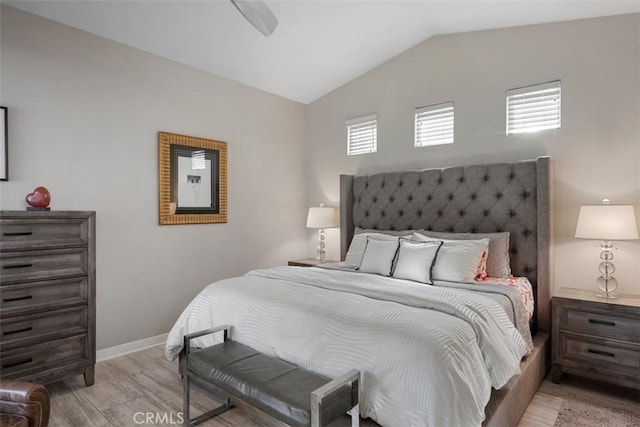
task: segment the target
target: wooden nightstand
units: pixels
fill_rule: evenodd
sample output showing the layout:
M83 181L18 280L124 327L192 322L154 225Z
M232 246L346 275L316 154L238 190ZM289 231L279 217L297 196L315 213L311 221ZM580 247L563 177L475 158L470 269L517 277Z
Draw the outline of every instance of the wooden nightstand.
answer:
M596 297L593 291L567 288L561 288L552 299L552 326L553 382L558 383L565 372L632 388L640 388L640 296L622 295L617 299L605 299Z
M304 259L298 260L288 261L288 266L313 267L321 265L321 264L318 259L316 258L311 258L309 259ZM336 263L337 261L328 260L324 260L323 264L327 264Z

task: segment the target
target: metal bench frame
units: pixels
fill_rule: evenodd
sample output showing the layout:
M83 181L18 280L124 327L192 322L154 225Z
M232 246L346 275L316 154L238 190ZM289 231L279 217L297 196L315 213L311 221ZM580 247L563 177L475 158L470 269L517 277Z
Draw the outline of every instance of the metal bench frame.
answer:
M183 341L183 349L180 354L180 370L183 380L183 426L188 427L197 425L234 407L229 393L220 390L215 383L192 373L189 369L189 356L191 349L191 340L210 334L223 332L223 341L229 340L230 325L220 325L220 326L185 335ZM313 391L310 395L311 406L311 427L323 427L334 419L323 419L323 405L337 390L346 385L351 387L351 409L347 412L351 417L352 427L359 427L359 393L360 371L353 369ZM191 382L216 399L223 402L220 406L204 413L193 419L190 418L190 398ZM240 399L240 397L232 396Z

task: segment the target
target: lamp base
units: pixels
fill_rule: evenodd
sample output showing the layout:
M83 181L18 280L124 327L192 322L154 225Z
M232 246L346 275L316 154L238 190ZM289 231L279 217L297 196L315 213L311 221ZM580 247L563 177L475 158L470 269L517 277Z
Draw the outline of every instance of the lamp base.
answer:
M596 283L600 291L595 293L597 297L609 299L615 299L619 297L615 292L618 287L618 282L612 275L615 271L615 265L611 262L613 258L613 250L614 248L610 241L604 241L601 246L602 251L601 252L600 257L602 261L599 266L599 270L603 274L597 278Z
M318 234L318 241L317 250L316 252L317 258L320 264L323 264L325 260L326 253L324 249L325 248L324 237L324 229L320 227Z
M618 294L610 292L611 293L597 292L595 294L596 297L607 299L615 299L619 298Z

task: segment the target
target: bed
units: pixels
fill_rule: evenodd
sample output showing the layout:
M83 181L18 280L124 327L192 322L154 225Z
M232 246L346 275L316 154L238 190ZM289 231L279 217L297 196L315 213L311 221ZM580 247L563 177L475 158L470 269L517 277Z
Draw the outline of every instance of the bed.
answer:
M284 267L254 271L242 277L224 280L208 286L189 304L168 335L165 354L172 360L181 352L182 335L224 323L232 324L232 338L263 352L328 376L335 376L349 367L362 370L361 414L385 426L472 425L516 425L547 371L550 312L549 277L550 208L549 185L550 160L546 156L533 160L362 176L341 176L341 257L348 262L351 245L367 233L407 235L409 229L432 233L509 233L508 251L511 275L528 278L536 302L529 322L523 324L514 291L492 296L472 284L433 280L434 287L404 278L392 278L350 270L348 264L335 269ZM364 249L388 246L368 235ZM204 346L215 343L203 340L195 345ZM422 251L432 242L420 242ZM396 271L401 257L393 258Z

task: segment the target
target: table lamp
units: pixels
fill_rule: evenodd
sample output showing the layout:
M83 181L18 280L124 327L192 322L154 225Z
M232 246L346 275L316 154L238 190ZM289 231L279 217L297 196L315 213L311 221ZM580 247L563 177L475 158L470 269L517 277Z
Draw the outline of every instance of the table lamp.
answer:
M310 207L308 213L306 227L309 228L315 228L319 229L318 235L317 256L320 263L324 262L325 257L324 228L333 228L338 227L339 224L336 209L331 207L325 207L322 203L319 207Z
M614 249L611 240L633 240L639 238L634 209L633 205L615 205L609 204L609 200L604 199L602 205L589 205L581 206L576 227L575 238L602 240L600 257L602 261L598 267L601 273L596 282L601 292L596 293L597 296L605 298L617 298L615 291L618 286L617 280L612 275L615 271L615 267L612 262Z

